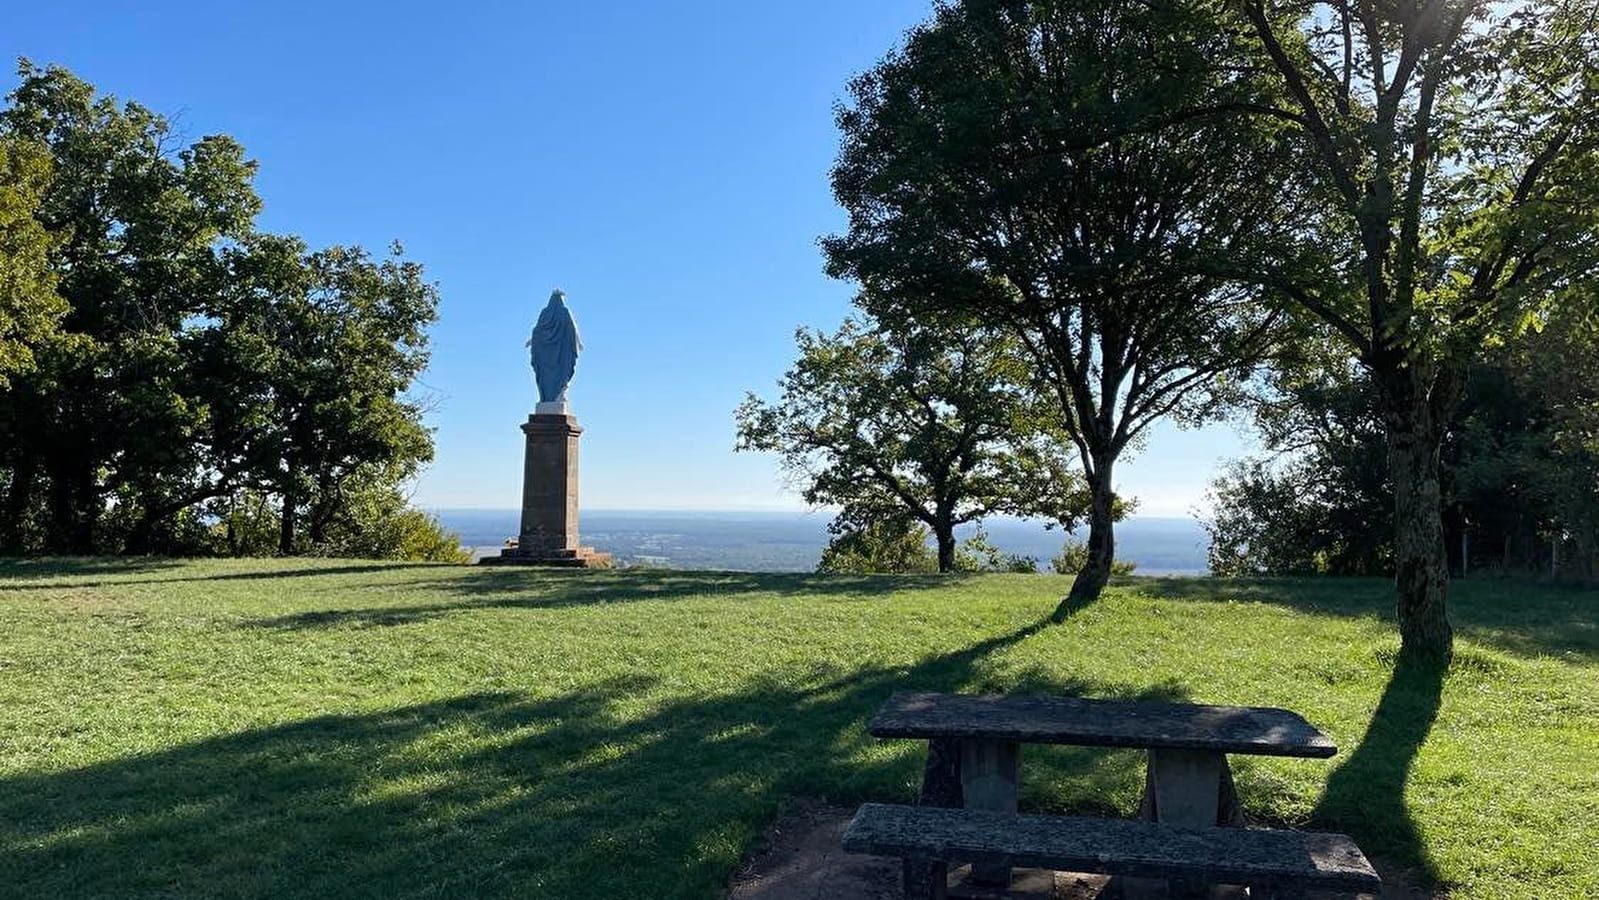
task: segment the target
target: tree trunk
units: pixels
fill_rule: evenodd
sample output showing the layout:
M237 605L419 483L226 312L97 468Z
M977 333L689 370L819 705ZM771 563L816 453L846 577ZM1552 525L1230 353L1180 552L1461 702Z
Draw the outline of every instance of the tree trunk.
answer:
M1109 580L1115 556L1114 521L1115 494L1112 487L1111 464L1102 461L1089 481L1091 496L1087 561L1075 577L1068 595L1057 609L1054 619L1061 622L1074 610L1096 601Z
M295 551L295 531L298 500L293 486L297 475L292 465L288 469L288 475L285 481L286 486L283 492L280 517L279 554L285 556L293 555Z
M24 521L32 505L38 470L38 459L33 453L23 450L12 470L3 516L0 520L0 552L8 554L22 554L25 550Z
M939 572L946 573L954 571L955 566L956 544L953 525L949 524L939 524L934 526Z
M53 464L48 463L50 487L47 504L45 543L44 552L55 554L70 554L76 552L80 531L77 520L77 504L73 493L78 480L71 461L59 460Z
M1447 662L1452 652L1452 632L1447 616L1448 565L1442 517L1443 506L1440 473L1443 427L1430 411L1426 395L1407 383L1399 390L1390 389L1386 420L1390 470L1395 496L1395 545L1397 612L1403 654L1414 659ZM1411 380L1408 374L1399 374L1396 379Z

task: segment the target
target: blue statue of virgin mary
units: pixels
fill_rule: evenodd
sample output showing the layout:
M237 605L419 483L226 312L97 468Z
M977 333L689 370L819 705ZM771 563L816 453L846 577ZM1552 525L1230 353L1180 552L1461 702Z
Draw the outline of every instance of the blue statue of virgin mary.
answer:
M541 403L565 402L567 388L573 376L577 357L583 348L574 319L565 304L565 293L558 289L551 294L548 304L541 312L527 343Z

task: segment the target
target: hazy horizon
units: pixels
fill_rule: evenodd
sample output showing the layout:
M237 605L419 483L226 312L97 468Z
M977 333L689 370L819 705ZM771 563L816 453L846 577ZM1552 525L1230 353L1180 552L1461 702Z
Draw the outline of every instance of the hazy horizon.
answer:
M834 515L828 510L659 510L583 508L578 515L581 544L615 554L619 564L656 565L682 569L719 569L753 571L808 571L814 569L830 537L827 527ZM1198 519L1179 517L1131 516L1117 524L1118 558L1138 564L1140 573L1159 575L1194 575L1206 573L1208 540ZM450 508L429 510L476 555L493 552L518 531L520 511L512 508ZM1006 553L1032 557L1045 572L1069 533L1036 520L994 515L981 524L990 542ZM957 536L963 539L976 532L976 525L957 528ZM1070 533L1074 540L1084 539L1084 528Z

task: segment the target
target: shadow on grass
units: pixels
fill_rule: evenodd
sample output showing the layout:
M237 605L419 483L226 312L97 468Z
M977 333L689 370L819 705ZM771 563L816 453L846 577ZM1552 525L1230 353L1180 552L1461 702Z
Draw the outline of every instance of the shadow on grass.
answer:
M0 561L0 579L24 579L95 576L133 575L155 572L181 566L183 561L156 557L2 557ZM87 584L53 584L52 587L94 586L102 582L94 582ZM24 587L43 587L43 585L8 585L7 588Z
M948 588L972 577L964 575L896 576L861 576L788 573L694 572L659 570L595 572L515 569L486 569L450 578L406 582L407 589L446 593L462 599L439 603L407 603L388 606L317 610L246 622L247 627L295 630L347 626L390 626L412 624L453 614L488 609L556 609L713 596L722 599L738 594L767 594L814 597L880 596L898 591Z
M195 561L163 558L53 558L0 560L0 578L52 579L37 583L0 585L5 590L53 590L128 585L231 581L269 581L287 578L365 574L421 568L439 568L451 565L443 563L391 561L375 562L358 562L329 565L306 559L301 567L273 567L243 572L223 572L152 578L105 578L111 576L157 573L172 568L192 567ZM97 574L102 580L80 581L63 581L54 579Z
M13 776L0 782L0 882L17 896L117 896L389 898L426 896L543 897L582 900L628 896L707 898L717 895L746 847L790 793L820 794L840 802L913 797L923 752L916 742L878 742L865 734L865 722L894 690L969 690L983 656L1026 639L1041 623L912 665L817 674L801 684L770 680L723 696L671 696L650 674L600 683L550 698L484 692L370 714L325 717L237 734L70 771ZM1132 759L1085 753L1041 760L1049 775L1096 795L1137 780ZM1138 696L1116 685L1053 680L1035 672L1026 687L1107 696Z
M1332 773L1312 817L1317 823L1351 834L1362 847L1381 848L1383 855L1412 871L1415 879L1434 886L1441 879L1405 802L1404 793L1410 769L1435 722L1441 704L1445 666L1411 661L1401 655L1365 733L1355 751Z
M1599 592L1508 580L1472 579L1451 584L1448 611L1458 637L1524 657L1554 656L1590 660L1599 659ZM1394 618L1394 583L1388 579L1341 577L1271 579L1155 578L1141 580L1132 587L1148 596L1193 602L1257 602L1288 606L1307 613L1326 616Z

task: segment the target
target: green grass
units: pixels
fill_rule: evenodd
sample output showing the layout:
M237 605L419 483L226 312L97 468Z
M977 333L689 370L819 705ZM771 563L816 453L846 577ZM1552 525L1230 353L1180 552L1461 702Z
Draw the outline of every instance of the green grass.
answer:
M822 795L842 802L909 799L919 778L920 746L866 737L863 724L894 689L1052 691L1290 707L1330 733L1342 750L1330 761L1233 758L1246 811L1262 822L1347 830L1391 869L1449 886L1453 898L1588 898L1599 893L1599 594L1479 581L1456 586L1457 662L1446 678L1395 670L1388 586L1378 581L1127 580L1058 626L1044 625L1066 584L1055 576L883 578L677 573L571 573L326 561L0 562L0 897L370 897L713 898L789 795ZM1130 814L1142 781L1136 752L1027 748L1023 766L1024 809Z

